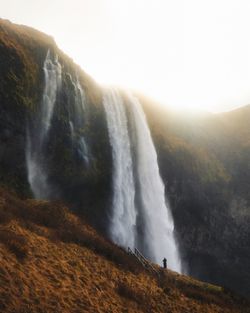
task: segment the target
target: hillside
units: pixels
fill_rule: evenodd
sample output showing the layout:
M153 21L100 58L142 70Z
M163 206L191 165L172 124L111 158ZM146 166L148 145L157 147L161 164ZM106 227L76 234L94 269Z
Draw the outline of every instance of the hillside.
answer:
M19 199L15 193L0 188L0 249L1 253L0 264L0 312L48 312L71 312L172 312L214 312L250 312L250 306L246 301L219 287L196 281L186 276L182 276L168 270L161 270L161 278L157 279L154 275L146 271L133 257L128 255L125 251L105 240L92 228L69 211L62 203Z

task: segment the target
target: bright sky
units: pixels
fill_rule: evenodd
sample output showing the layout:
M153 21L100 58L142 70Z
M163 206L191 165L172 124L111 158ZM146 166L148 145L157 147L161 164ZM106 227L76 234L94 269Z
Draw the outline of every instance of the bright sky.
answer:
M201 108L211 111L229 110L234 107L250 103L250 0L69 0L0 0L0 17L9 19L14 22L32 26L53 36L60 48L64 50L69 56L100 83L119 85L139 90L152 97L176 108Z

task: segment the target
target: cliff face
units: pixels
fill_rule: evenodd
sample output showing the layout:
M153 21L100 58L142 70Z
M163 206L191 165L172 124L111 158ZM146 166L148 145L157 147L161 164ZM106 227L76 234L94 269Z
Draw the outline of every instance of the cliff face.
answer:
M64 54L56 46L52 38L24 26L17 26L1 19L0 26L0 56L1 67L0 90L0 184L16 190L22 197L32 197L27 171L27 138L31 137L32 142L35 147L38 139L32 133L41 124L41 113L45 82L43 65L48 52L59 61L62 68L61 88L54 105L52 118L46 139L46 148L39 157L45 162L48 183L51 188L47 198L64 200L73 209L84 215L99 228L105 232L111 197L112 165L111 150L102 100L102 89ZM250 114L250 108L246 107L230 113L216 115L190 116L177 115L166 110L142 97L141 101L145 111L157 151L161 175L164 180L175 223L176 232L182 257L188 273L198 278L225 285L246 295L250 295L250 262L250 230L248 226L250 221L250 198L249 194L250 176L249 162L250 148L250 126L248 122ZM86 120L78 122L76 86L78 82L84 92ZM91 161L87 162L82 152L83 139L85 137Z
M205 114L196 116L188 114L182 116L159 109L153 109L149 100L144 101L154 139L156 144L161 171L167 190L169 200L173 212L178 240L187 272L195 277L227 286L249 296L250 288L250 272L249 257L250 231L248 226L250 221L250 200L249 196L250 178L249 174L250 148L249 142L250 134L249 118L250 114L250 106L245 107L228 113L222 113L217 115Z
M47 198L56 199L61 198L70 203L71 207L81 212L84 207L84 213L101 227L105 225L107 206L110 193L111 177L111 153L109 145L107 128L102 103L101 90L90 77L86 74L55 46L53 39L39 32L24 26L17 26L1 19L0 28L1 70L0 99L1 97L0 135L1 150L0 155L0 179L1 183L19 191L21 195L28 196L32 195L28 178L26 159L29 139L32 143L32 149L36 149L39 144L39 127L44 121L43 109L45 100L43 98L45 81L44 74L44 62L48 52L59 61L62 68L61 86L56 98L54 105L51 124L46 137L46 147L37 152L46 162L43 169L44 171L46 166L47 180L51 190ZM77 118L77 101L75 97L75 78L84 91L84 101L86 108L86 120L80 125L74 126L74 118ZM80 150L81 138L88 137L89 150L92 156L90 164L86 165Z

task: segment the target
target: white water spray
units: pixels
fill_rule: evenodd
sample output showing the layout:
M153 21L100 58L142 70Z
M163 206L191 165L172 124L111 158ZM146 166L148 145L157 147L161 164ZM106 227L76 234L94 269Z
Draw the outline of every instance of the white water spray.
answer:
M164 185L160 176L156 152L147 123L145 115L139 102L132 94L128 94L129 103L131 108L135 130L136 143L135 146L137 159L136 166L139 185L141 204L141 208L144 221L145 230L144 231L145 241L144 250L148 251L152 259L158 263L161 263L164 257L167 257L169 267L172 269L180 272L181 268L177 247L173 234L174 228L173 220L169 209L166 204L165 197L165 190Z
M41 116L42 124L40 128L40 143L42 146L45 136L46 136L51 125L51 119L53 115L54 107L56 100L57 92L61 87L61 79L62 71L60 63L58 61L58 57L56 56L54 61L51 55L50 51L48 51L44 64L43 68L45 76L45 85L43 95L42 109Z
M83 135L79 135L76 130L82 129L84 125L86 122L87 115L86 104L86 97L84 92L78 79L78 76L75 80L73 79L72 78L70 74L69 75L72 84L74 88L74 102L70 105L73 106L73 114L71 114L69 123L70 125L72 143L74 143L75 147L76 150L79 156L83 159L86 166L89 166L90 162L90 158L91 158L89 149L85 139Z
M113 201L113 213L112 211L110 230L111 238L118 244L122 246L134 248L135 244L136 211L134 201L135 193L135 189L133 177L133 167L130 143L127 125L127 119L123 101L118 92L114 90L110 90L104 95L103 100L104 106L106 113L109 132L110 141L112 145L113 164L113 186L114 190Z
M28 173L28 180L35 198L46 199L49 197L50 189L48 185L46 166L44 163L44 144L51 125L51 120L52 118L58 90L61 88L61 74L62 72L60 64L57 57L53 58L49 50L48 52L43 67L45 78L45 83L42 101L41 110L38 114L37 122L31 131L28 127L27 134L26 160Z
M161 179L159 171L156 152L146 120L144 113L138 100L131 94L127 95L130 120L131 135L129 137L129 130L124 101L117 91L109 91L103 96L103 101L107 118L110 141L112 146L114 167L113 172L113 209L111 223L111 237L117 243L125 247L129 246L141 249L144 254L157 263L161 264L163 258L166 257L170 268L179 272L181 271L181 265L176 244L173 233L174 227L171 214L166 204L164 185ZM133 151L130 150L133 145Z

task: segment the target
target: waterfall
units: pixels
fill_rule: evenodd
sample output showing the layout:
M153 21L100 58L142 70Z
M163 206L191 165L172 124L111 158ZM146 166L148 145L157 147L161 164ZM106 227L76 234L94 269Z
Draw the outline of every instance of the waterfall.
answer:
M89 166L91 155L90 157L90 152L88 146L84 137L80 130L81 130L86 123L87 112L86 107L86 99L84 91L81 86L81 85L77 76L74 80L71 75L68 74L70 81L73 86L73 90L74 96L70 104L73 111L70 115L69 119L69 123L71 132L71 139L75 149L78 155L84 162L86 166Z
M131 116L133 116L135 142L136 166L136 176L138 180L138 187L140 194L140 214L144 223L143 238L138 235L138 246L142 241L146 242L140 246L142 246L145 254L150 256L156 262L161 263L163 258L167 257L169 267L174 270L180 271L180 260L178 254L177 246L173 235L174 227L173 220L165 199L165 190L164 185L160 176L156 152L147 123L145 115L139 102L131 93L127 95L129 101Z
M112 146L113 164L114 162L113 171L113 185L114 189L113 204L113 210L111 218L110 233L112 239L121 246L135 248L135 236L136 216L136 212L134 200L135 194L135 189L133 177L133 167L130 143L129 135L127 127L127 119L125 110L122 99L116 90L109 90L103 97L103 102L106 113L110 140Z
M43 144L44 137L46 136L50 127L51 119L53 114L55 102L56 102L57 91L61 86L61 74L62 72L60 63L58 61L58 57L56 56L54 62L49 49L46 57L43 68L45 76L45 85L43 95L43 99L41 117L42 122L43 126L40 129L40 144Z
M45 145L48 133L51 126L51 120L53 115L54 107L58 93L61 87L61 81L62 69L57 56L53 57L50 51L48 51L43 67L45 82L41 106L40 110L37 114L35 124L33 120L33 127L29 126L27 130L27 136L26 159L28 175L28 180L35 198L44 199L48 198L50 193L50 189L48 185L48 180L46 168L46 162L44 154Z
M147 123L144 113L138 100L132 95L128 93L126 96L127 107L125 107L125 103L118 91L112 90L108 90L103 97L103 102L106 114L110 140L112 148L113 162L113 201L110 230L111 237L116 243L125 247L129 246L133 248L136 247L140 250L153 261L161 264L163 258L166 257L168 261L168 265L171 269L181 272L181 267L179 255L173 232L174 228L173 220L169 209L165 200L165 192L164 185L160 176L156 152Z

